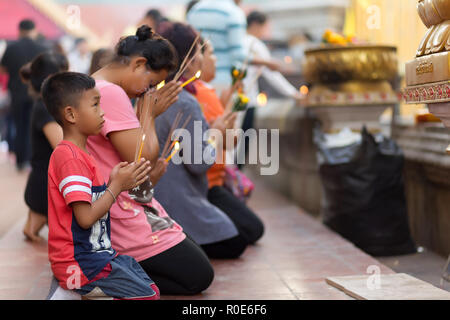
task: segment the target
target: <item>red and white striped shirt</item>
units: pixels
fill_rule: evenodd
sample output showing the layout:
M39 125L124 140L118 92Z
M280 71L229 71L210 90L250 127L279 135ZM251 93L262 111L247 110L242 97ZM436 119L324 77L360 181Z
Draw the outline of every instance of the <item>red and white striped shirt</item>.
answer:
M75 202L85 202L92 203L102 196L106 189L106 185L97 168L95 160L87 153L74 144L68 141L62 141L55 149L50 159L48 175L48 221L49 229L48 244L49 258L54 275L59 281L62 288L73 289L81 287L94 278L117 254L111 246L110 235L110 217L108 212L89 229L82 229L77 222L71 206Z

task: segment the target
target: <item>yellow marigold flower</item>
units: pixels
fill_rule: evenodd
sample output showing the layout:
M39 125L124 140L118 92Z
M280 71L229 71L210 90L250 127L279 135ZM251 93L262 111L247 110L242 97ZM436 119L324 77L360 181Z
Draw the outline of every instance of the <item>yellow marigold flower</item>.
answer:
M246 95L242 94L240 95L240 99L243 104L247 104L249 101L249 99Z

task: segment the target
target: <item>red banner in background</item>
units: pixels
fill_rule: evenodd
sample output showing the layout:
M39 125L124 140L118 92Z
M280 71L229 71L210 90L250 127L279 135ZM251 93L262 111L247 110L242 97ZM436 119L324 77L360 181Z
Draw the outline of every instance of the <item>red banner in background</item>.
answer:
M31 5L28 1L22 0L16 0L12 1L8 0L0 0L0 39L13 40L17 39L18 35L18 26L20 21L24 19L30 19L35 22L37 30L47 38L52 39L58 38L64 34L63 30L59 27L45 15Z

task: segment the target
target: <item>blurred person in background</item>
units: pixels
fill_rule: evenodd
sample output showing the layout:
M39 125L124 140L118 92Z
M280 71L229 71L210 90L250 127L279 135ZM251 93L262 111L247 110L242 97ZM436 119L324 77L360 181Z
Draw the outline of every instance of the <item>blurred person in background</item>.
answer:
M305 50L309 49L314 46L315 46L314 40L310 34L308 32L304 31L299 33L292 37L289 41L289 45L293 60L299 65L301 66L304 58L305 56Z
M201 1L199 0L191 0L191 2L190 0L186 6L185 18L187 19L187 16L188 14L195 5L199 2Z
M9 124L12 120L10 114L10 98L8 90L8 75L4 72L0 72L0 152L6 153L8 150L8 145L12 145L10 137L11 135L9 132L11 125ZM0 62L7 47L7 42L4 40L0 40Z
M139 26L143 25L147 25L148 26L155 32L159 33L159 27L162 22L165 22L169 20L161 14L163 13L156 9L150 9L138 24Z
M19 73L20 68L24 65L28 63L38 55L46 50L46 48L38 44L36 40L38 33L32 20L26 19L19 22L19 39L8 46L2 58L0 65L1 71L6 72L9 76L8 88L11 98L11 113L13 122L11 123L14 127L11 132L15 133L15 136L10 138L13 143L8 147L15 153L16 159L16 166L19 171L26 169L29 165L31 148L30 141L30 125L31 113L33 102L27 91L27 87L21 80Z
M114 52L112 49L106 48L102 48L95 51L92 56L90 70L89 68L89 73L90 75L101 69L103 67L110 63L113 60L114 56Z
M216 79L212 82L219 94L225 89L229 89L232 83L231 72L233 66L240 68L248 56L245 44L246 40L246 18L244 12L239 6L242 0L202 0L191 8L187 15L187 19L190 25L200 32L203 38L210 41L214 47L217 58L217 72ZM278 69L278 65L268 61L261 60L256 57L248 60L249 64L264 65L273 69Z
M269 85L283 96L289 98L300 100L301 96L299 91L279 72L280 65L277 61L273 60L269 49L262 40L267 32L268 24L268 18L264 13L257 11L252 11L247 17L247 26L246 45L251 59L258 59L263 60L278 66L270 69L263 65L257 66L251 64L248 68L246 77L244 80L244 86L246 89L246 93L250 99L250 104L246 111L245 115L242 120L242 129L245 131L253 127L255 107L258 105L257 98L260 91L258 83L258 76L263 77ZM249 142L245 143L241 141L239 148L245 148L245 154L248 154Z
M70 71L83 73L88 74L91 63L92 54L87 43L86 39L82 38L77 38L75 41L74 48L70 53L69 51L68 58L70 67Z
M39 241L43 240L38 233L47 222L48 205L47 196L48 172L49 161L53 150L63 137L63 132L61 127L49 113L42 100L41 93L40 94L42 84L47 77L55 73L68 70L68 62L65 56L54 52L48 51L37 56L32 62L27 64L21 68L20 72L22 80L27 84L30 94L33 98L34 102L31 119L31 172L28 178L24 199L29 209L28 217L23 232L27 239L33 241Z
M247 27L246 44L251 58L258 58L273 63L274 65L278 65L277 68L270 69L264 66L249 66L247 75L244 81L244 86L248 88L246 92L250 99L253 106L256 106L256 99L259 92L259 87L256 81L259 74L278 92L285 97L296 98L300 99L300 94L296 88L278 71L280 68L280 63L272 58L269 48L265 44L262 40L267 32L268 24L268 19L265 13L257 11L252 11L247 17ZM255 86L251 84L255 82Z
M5 52L7 47L7 43L6 40L0 39L0 61L3 56Z
M7 153L11 134L9 132L11 128L10 122L12 122L10 115L10 98L7 87L8 81L8 75L4 73L0 73L0 153Z

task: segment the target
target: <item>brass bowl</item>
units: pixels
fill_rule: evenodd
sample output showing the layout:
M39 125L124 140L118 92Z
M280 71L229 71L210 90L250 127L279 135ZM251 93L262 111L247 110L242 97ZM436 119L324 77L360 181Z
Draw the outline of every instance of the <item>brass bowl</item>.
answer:
M380 81L391 80L395 78L398 72L397 51L396 47L388 46L366 45L351 45L346 47L338 46L330 46L307 50L305 52L305 61L303 67L305 79L312 84L317 83L337 83L349 81Z

